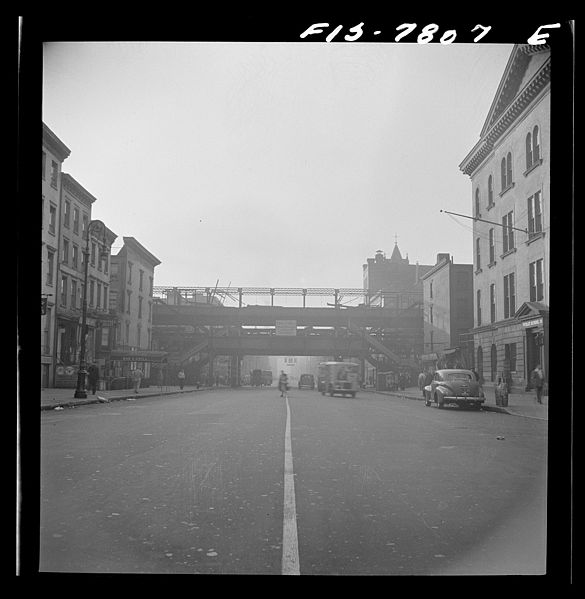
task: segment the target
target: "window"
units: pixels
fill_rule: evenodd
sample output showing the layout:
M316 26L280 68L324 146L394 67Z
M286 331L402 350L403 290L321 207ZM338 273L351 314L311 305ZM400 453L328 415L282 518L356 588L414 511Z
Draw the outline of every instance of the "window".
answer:
M476 293L476 304L477 322L477 326L481 326L482 322L481 307L481 290L477 290Z
M77 286L77 282L76 280L72 280L71 285L71 306L69 306L73 309L77 309L77 293L78 291Z
M481 259L480 244L480 240L479 236L476 240L476 269L477 271L481 270Z
M431 304L430 309L430 322L432 325L433 321L433 307Z
M109 256L110 255L104 255L104 273L107 274L108 274Z
M55 234L56 220L57 210L55 205L51 203L50 205L49 212L49 224L48 229L50 233Z
M132 284L132 277L133 263L129 262L128 263L128 284Z
M72 265L74 268L78 268L79 249L77 245L73 244L72 249Z
M490 373L492 382L495 382L497 373L497 348L495 344L491 344L490 361L491 371Z
M153 292L153 277L149 277L149 285L150 289L149 294L152 298Z
M152 321L152 302L148 302L149 312L148 318L148 322L151 323Z
M103 308L104 310L108 310L108 285L105 285L104 283L103 292Z
M543 273L543 259L539 259L529 264L529 291L530 301L539 301L543 300L544 296Z
M57 162L53 161L52 160L51 171L51 186L57 189L58 183L58 166Z
M95 266L96 254L96 243L92 242L91 245L91 257L90 262L91 266Z
M517 368L516 363L516 343L505 344L504 369L510 372L515 372Z
M478 346L477 351L477 370L480 378L480 382L483 377L483 351L481 346Z
M540 136L539 127L535 126L533 130L532 141L532 145L533 163L537 163L541 160L540 142Z
M64 221L63 223L66 228L69 228L70 226L71 209L71 205L69 201L65 199L64 206Z
M89 292L89 306L93 307L94 305L95 282L95 281L91 280L93 281L90 281Z
M62 262L64 263L68 263L69 255L69 242L68 240L64 238L63 241L63 245Z
M475 197L475 213L476 217L481 217L480 206L480 195L479 188L476 188Z
M489 208L495 205L494 201L493 184L493 178L491 174L488 178L488 208Z
M138 299L138 318L142 318L142 311L143 299L144 298L140 297Z
M68 284L67 278L66 276L62 276L61 281L61 290L60 297L62 307L67 305L67 288Z
M527 134L526 141L526 170L529 170L540 163L541 158L540 143L540 136L539 127L535 126L532 131Z
M502 158L501 165L501 191L502 193L512 186L512 156L510 151L505 158Z
M48 249L47 258L47 277L46 284L51 286L53 285L54 267L54 252Z
M493 323L496 321L496 301L495 288L495 284L490 284L490 322Z
M85 213L83 216L82 223L82 238L86 239L88 228L88 217Z
M126 311L129 315L131 312L130 306L131 300L131 293L132 293L129 289L127 292L127 309Z
M102 291L102 287L101 283L98 282L97 285L97 291L96 308L99 309L101 304L101 302L102 296L101 298Z
M46 154L43 150L42 155L42 179L45 180L46 176Z
M495 232L494 228L490 228L488 236L489 242L489 261L490 265L495 263Z
M141 332L142 330L141 325L139 322L137 325L137 347L140 347L141 345Z
M126 321L125 325L126 345L130 345L130 323Z
M528 207L527 205L528 214L528 227L529 237L542 232L542 215L541 194L540 190L527 199Z
M432 300L433 296L433 281L431 281L430 284L430 297Z
M79 232L79 210L76 206L73 209L73 229L74 233L78 234Z
M504 318L512 318L515 313L515 291L514 272L504 276L503 283L504 281Z
M139 270L139 291L143 291L143 284L144 272L143 270Z
M502 218L503 234L503 253L505 254L513 249L514 249L514 241L513 220L513 211L511 211Z

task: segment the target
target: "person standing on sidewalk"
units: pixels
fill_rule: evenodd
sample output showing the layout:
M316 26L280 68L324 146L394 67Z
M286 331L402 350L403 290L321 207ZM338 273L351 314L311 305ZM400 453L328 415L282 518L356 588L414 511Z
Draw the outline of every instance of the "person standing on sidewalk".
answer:
M536 392L536 399L537 403L542 404L542 397L544 381L544 374L539 363L532 372L531 377L531 382Z
M88 391L89 389L94 396L97 389L99 378L99 370L96 364L92 363L88 369Z
M180 389L183 390L184 385L185 381L185 373L183 369L180 369L177 375L179 382Z
M133 381L134 387L134 393L138 393L141 384L141 380L143 376L143 371L138 367L131 371L131 376Z

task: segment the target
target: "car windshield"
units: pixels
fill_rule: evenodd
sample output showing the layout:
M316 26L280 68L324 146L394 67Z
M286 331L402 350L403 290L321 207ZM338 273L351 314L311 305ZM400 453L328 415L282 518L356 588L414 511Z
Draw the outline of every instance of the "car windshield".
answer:
M455 373L451 373L447 374L446 380L451 381L469 381L473 380L471 374L464 372L459 372Z

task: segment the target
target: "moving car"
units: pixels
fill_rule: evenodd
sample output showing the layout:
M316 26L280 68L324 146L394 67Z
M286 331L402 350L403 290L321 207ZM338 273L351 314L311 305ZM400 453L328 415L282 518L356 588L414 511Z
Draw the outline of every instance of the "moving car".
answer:
M301 374L298 385L298 389L308 389L315 390L315 378L313 374Z
M456 405L459 407L467 407L477 409L481 409L481 404L485 402L485 397L481 388L472 371L464 369L444 369L436 371L430 384L424 388L425 400L425 405L429 406L434 402L440 409L447 405Z
M322 395L328 393L331 397L335 394L350 395L355 398L358 388L358 380L359 364L348 362L325 362L319 364L320 371L319 376L323 375L323 385L321 391Z

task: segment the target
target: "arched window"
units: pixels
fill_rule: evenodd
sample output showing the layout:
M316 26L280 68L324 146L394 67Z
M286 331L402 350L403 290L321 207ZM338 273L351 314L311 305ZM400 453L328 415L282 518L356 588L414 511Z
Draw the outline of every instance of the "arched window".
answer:
M512 157L510 151L507 155L507 174L506 179L507 187L511 186L512 182Z
M532 139L532 155L533 163L539 162L540 158L540 142L539 127L535 126L533 130Z
M481 263L480 244L480 237L476 238L476 270L480 270L481 268Z
M528 169L532 167L533 163L532 140L532 135L530 132L527 134L526 141L526 169Z
M491 347L490 366L491 364L491 381L495 383L497 372L497 349L495 344L492 344Z
M506 181L506 158L502 158L501 165L501 190L503 191L507 188Z
M476 368L480 378L480 381L483 377L483 354L482 347L478 345L477 352L477 368Z
M481 216L480 209L480 195L479 188L476 188L475 197L475 213L476 217L480 217Z
M493 178L491 174L488 178L488 206L491 206L490 207L494 205L493 184Z

